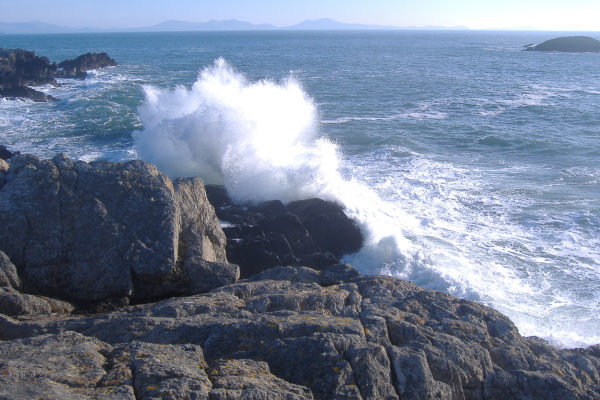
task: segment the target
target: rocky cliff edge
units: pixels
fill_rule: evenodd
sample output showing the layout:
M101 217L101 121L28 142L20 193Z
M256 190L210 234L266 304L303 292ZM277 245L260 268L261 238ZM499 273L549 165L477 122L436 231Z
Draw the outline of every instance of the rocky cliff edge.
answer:
M486 306L422 288L392 277L360 275L352 266L337 263L318 270L299 266L277 266L237 282L237 267L226 261L224 235L199 179L171 181L149 164L136 161L124 164L75 162L61 155L49 161L17 154L0 163L0 307L4 307L0 319L0 399L497 399L600 399L600 346L560 351L538 338L523 338L509 319ZM112 312L80 313L91 304L111 303ZM30 305L29 309L6 315L15 304Z

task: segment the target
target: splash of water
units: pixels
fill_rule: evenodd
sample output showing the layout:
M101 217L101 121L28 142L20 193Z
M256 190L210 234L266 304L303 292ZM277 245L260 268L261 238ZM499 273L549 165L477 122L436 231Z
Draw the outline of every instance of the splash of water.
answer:
M235 201L260 201L278 198L285 201L325 194L329 181L338 179L339 158L336 145L326 139L317 137L316 106L292 76L279 83L268 80L249 82L223 59L217 59L213 65L204 69L191 89L180 86L171 91L148 86L144 87L146 99L138 111L145 130L134 133L136 149L141 158L155 163L170 176L199 176L209 183L223 183Z
M144 130L133 133L138 156L155 164L170 176L201 176L206 182L224 184L232 198L240 203L279 199L285 202L312 197L331 199L345 205L347 214L359 221L366 237L365 245L359 253L344 258L364 273L385 274L407 279L427 288L442 290L458 296L484 302L507 314L519 326L523 333L543 336L562 346L591 344L598 341L597 330L598 321L587 313L579 317L577 327L564 328L566 321L574 321L568 307L581 309L580 302L568 300L577 283L561 287L562 273L557 267L557 277L542 279L548 271L540 266L566 262L560 258L540 252L539 235L508 219L512 209L501 206L512 198L486 198L487 190L476 191L479 179L470 171L414 155L409 164L394 172L394 167L370 157L366 167L345 161L333 142L319 135L318 115L315 104L306 94L297 80L290 76L280 82L265 80L250 82L221 58L202 71L191 88L180 86L168 91L146 85L144 102L138 111ZM377 183L365 177L376 169ZM341 172L344 167L353 177L347 180ZM566 299L562 304L555 304L558 298ZM586 294L583 304L590 303Z

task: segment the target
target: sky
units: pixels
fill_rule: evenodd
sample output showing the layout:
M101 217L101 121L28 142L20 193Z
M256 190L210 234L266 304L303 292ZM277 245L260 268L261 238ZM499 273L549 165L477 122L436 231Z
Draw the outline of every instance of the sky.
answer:
M408 27L442 26L449 27L461 26L473 29L523 29L581 31L600 31L600 0L373 0L175 0L0 0L0 22L19 22L40 21L61 26L109 29L149 26L168 20L178 20L192 22L203 22L214 20L234 19L255 23L268 23L280 27L294 25L304 20L330 18L341 22Z

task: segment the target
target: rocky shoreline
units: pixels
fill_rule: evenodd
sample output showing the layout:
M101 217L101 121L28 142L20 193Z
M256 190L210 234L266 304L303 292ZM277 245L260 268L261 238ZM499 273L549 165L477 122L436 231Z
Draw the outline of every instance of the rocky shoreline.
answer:
M55 78L66 78L85 79L88 71L118 64L105 53L87 53L72 59L65 60L59 63L51 63L47 57L36 56L35 52L21 49L8 49L0 48L0 98L19 99L27 99L39 102L59 100L29 87L49 84L55 86L59 85Z
M251 205L233 205L222 188L205 186L200 179L169 179L150 164L139 161L121 163L73 161L61 154L48 161L0 148L0 399L493 399L600 399L600 346L566 350L557 349L541 339L521 337L511 320L487 306L421 288L396 278L360 275L352 266L340 263L338 258L362 244L360 232L335 204L316 199L284 205L277 201Z

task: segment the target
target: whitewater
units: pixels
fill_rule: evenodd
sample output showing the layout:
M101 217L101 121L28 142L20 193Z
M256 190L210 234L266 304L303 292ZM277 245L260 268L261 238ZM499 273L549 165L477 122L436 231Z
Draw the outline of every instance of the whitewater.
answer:
M562 55L521 53L519 46L537 39L515 35L424 33L265 33L123 35L120 43L98 41L122 65L93 73L89 81L64 81L62 86L39 88L65 101L54 104L0 101L0 141L13 149L51 157L58 150L84 160L107 159L115 161L140 158L154 163L169 176L200 176L208 183L223 183L234 200L242 203L278 199L286 202L315 196L340 202L359 223L367 239L362 250L343 259L366 274L387 274L492 306L510 317L523 335L536 335L564 348L600 343L600 104L600 78L591 66L599 60L598 55ZM179 50L167 66L149 58L150 47L136 56L126 52L145 38Z

